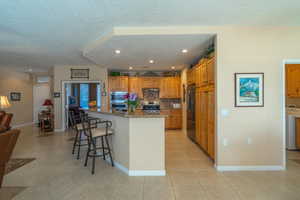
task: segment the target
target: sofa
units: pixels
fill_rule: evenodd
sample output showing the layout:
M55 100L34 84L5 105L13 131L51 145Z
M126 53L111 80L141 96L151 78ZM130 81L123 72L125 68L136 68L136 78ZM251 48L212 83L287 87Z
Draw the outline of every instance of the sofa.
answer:
M13 150L15 146L20 133L20 131L16 129L13 129L0 134L0 175L0 188L1 188L3 180L4 175L5 173L6 165L10 158L12 154Z
M10 130L11 127L10 126L13 116L13 114L11 113L7 113L4 111L0 111L0 133L2 133L6 131Z

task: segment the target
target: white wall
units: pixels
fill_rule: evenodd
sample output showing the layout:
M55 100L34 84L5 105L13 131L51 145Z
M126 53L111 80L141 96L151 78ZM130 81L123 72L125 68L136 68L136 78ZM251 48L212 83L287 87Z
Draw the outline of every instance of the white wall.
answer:
M0 95L4 95L9 97L11 92L21 92L21 101L10 101L12 106L4 110L8 112L14 114L12 121L13 126L25 124L33 122L33 82L32 77L29 73L25 73L17 71L8 67L0 67Z

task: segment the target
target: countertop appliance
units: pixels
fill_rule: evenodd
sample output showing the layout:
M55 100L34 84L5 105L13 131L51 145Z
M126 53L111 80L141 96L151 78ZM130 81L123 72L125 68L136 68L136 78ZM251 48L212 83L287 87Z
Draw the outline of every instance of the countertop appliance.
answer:
M121 91L117 91L115 92L111 92L110 97L110 101L111 109L119 111L127 111L128 107L127 101L128 97L128 92Z
M196 124L195 109L196 98L195 93L196 95L196 88L195 84L194 84L187 86L187 100L186 98L187 106L187 135L191 140L195 142L196 136Z

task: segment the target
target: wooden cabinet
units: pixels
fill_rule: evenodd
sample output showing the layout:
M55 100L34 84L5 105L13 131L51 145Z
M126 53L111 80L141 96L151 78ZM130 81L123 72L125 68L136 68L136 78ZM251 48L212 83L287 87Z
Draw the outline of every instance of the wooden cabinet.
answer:
M201 137L200 122L201 124L200 119L201 115L200 110L200 89L198 88L196 88L196 92L195 97L196 101L195 106L195 113L196 117L195 115L196 131L196 142L199 144L201 144Z
M109 92L122 91L128 91L128 76L109 76L108 80L109 84Z
M293 97L295 98L300 97L300 64L287 64L286 67L286 92L288 97Z
M299 150L300 148L300 118L295 118L295 128L296 132L295 135L296 143L295 141L296 145L296 146Z
M168 116L165 119L165 129L181 129L182 127L182 110L180 109L173 109L169 110L161 110L161 114L164 114Z
M211 85L212 84L214 84L215 74L215 60L216 59L212 58L211 59L207 61L207 83Z
M193 84L197 83L196 82L196 68L194 67L190 69L188 69L187 74L187 83L188 85Z
M208 95L207 91L200 91L200 111L201 115L200 116L200 146L206 151L207 151L208 139L208 130L207 132L208 124Z
M143 92L142 94L141 79L138 77L129 77L129 86L128 91L131 93L136 93L140 99L141 97L142 99Z
M208 137L208 144L207 152L213 160L215 157L215 119L215 98L214 91L212 90L210 91L208 91L208 95L207 99L208 103L208 112L207 110L208 118L208 125L207 129Z
M109 89L108 87L109 92L120 91L126 91L130 92L137 93L140 98L143 98L143 94L142 89L145 88L159 88L160 90L160 98L181 98L181 78L179 77L137 77L117 76L109 76Z
M196 141L203 150L213 159L215 158L215 107L214 76L214 58L209 59L211 60L206 59L202 60L198 65L194 67L196 75L194 79L196 84L196 103L195 107L196 117ZM189 74L186 75L189 76Z
M160 98L181 98L181 81L180 77L162 77L164 78L160 78Z
M160 86L160 79L162 78L158 77L140 77L142 86L142 88L159 88Z
M200 87L202 86L206 86L208 82L207 69L207 64L208 63L204 62L200 65L200 74L199 72L200 76L200 81L199 85Z

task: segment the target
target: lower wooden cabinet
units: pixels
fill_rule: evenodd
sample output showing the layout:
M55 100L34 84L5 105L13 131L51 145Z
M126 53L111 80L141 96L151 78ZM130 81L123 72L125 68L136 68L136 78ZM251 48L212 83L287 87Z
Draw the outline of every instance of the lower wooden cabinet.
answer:
M164 114L168 116L165 119L165 128L168 129L181 129L182 127L182 110L180 109L173 109L169 110L161 110L161 114Z
M296 146L299 150L300 148L300 118L296 118L295 121L295 128L296 132L295 134L296 136L295 135L296 142Z

